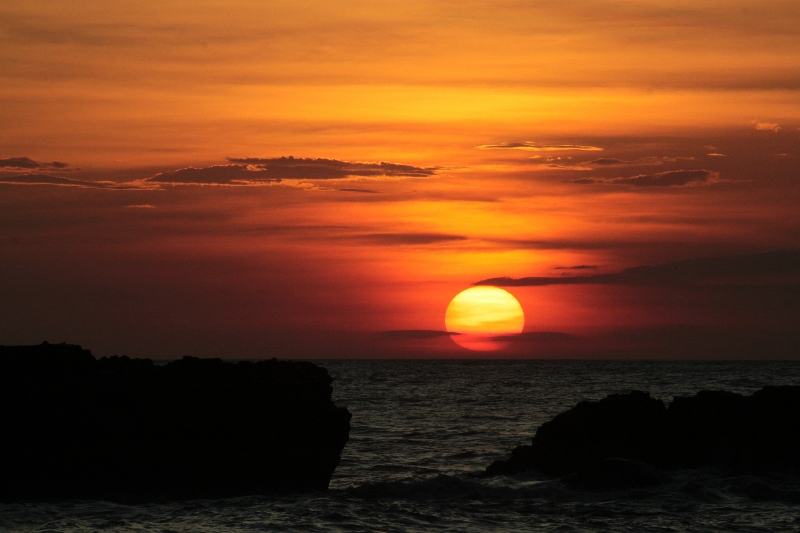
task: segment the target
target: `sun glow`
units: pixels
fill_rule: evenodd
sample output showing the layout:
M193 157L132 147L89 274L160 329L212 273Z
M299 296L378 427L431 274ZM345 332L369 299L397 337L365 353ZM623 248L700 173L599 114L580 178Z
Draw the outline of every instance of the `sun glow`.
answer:
M470 350L485 351L497 350L507 345L508 341L502 337L519 334L524 328L524 314L521 306L514 296L502 289L490 286L477 286L464 290L453 298L446 311L445 322L447 331L454 334L450 337L459 345Z

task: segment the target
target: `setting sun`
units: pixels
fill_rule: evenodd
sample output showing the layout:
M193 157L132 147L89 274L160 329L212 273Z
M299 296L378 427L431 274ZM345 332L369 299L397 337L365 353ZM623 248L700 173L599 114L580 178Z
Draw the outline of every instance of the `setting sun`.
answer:
M490 286L479 286L464 290L454 297L446 311L445 322L447 331L456 334L451 337L459 345L470 350L487 351L498 350L509 343L497 337L519 334L524 327L524 314L521 306L514 296L502 289Z

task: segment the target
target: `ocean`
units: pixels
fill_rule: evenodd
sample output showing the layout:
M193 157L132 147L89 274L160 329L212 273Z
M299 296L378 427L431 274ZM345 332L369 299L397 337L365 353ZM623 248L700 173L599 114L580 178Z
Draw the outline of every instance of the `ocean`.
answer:
M641 390L668 402L675 396L693 395L704 388L749 394L767 385L800 385L800 362L539 361L421 361L341 360L317 361L334 375L334 401L353 413L351 434L328 492L278 497L256 496L214 500L198 500L127 505L113 502L76 500L53 503L0 504L0 530L19 532L222 532L279 531L347 532L484 531L511 532L523 531L738 532L800 531L800 478L790 474L726 475L710 470L675 471L672 483L654 488L609 492L587 492L567 489L556 480L532 472L514 477L479 477L491 461L506 456L517 445L529 443L538 426L584 399L600 399L609 394Z

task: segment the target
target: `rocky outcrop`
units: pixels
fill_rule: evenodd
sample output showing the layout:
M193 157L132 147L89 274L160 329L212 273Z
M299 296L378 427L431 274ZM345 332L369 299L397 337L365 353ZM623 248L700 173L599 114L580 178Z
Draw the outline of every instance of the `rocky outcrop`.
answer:
M4 500L69 498L146 499L209 497L325 490L349 436L351 414L331 401L332 379L326 370L311 363L270 360L238 363L188 357L165 365L124 357L95 359L89 351L73 345L0 346L0 498Z
M669 483L673 478L658 469L645 463L618 458L597 460L573 474L565 476L562 480L569 487L575 489L597 491L622 490L647 487Z
M488 475L510 475L532 469L553 476L592 472L598 469L598 462L613 458L635 461L663 469L715 467L745 471L767 470L800 472L800 386L765 387L749 397L722 391L703 391L692 397L676 397L667 409L662 401L651 398L648 393L636 391L621 395L611 395L600 401L584 401L540 426L529 446L520 446L514 449L509 459L496 461L486 469Z
M541 426L534 437L531 446L521 446L514 449L509 461L496 461L486 471L490 474L511 474L529 470L537 470L549 475L559 476L576 472L598 459L618 457L647 462L651 451L661 437L661 426L666 410L663 402L650 398L648 393L634 392L627 395L612 395L598 402L584 401Z

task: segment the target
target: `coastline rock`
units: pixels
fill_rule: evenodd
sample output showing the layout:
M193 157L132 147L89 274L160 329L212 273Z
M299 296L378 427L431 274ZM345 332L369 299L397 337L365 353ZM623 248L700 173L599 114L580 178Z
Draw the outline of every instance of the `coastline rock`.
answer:
M531 446L516 447L508 461L496 461L486 469L489 475L503 474L509 475L529 470L537 470L550 476L560 476L576 472L602 459L615 457L647 462L651 452L662 436L661 428L666 411L663 401L652 399L647 392L635 391L626 395L615 394L597 402L584 401L541 426L534 437Z
M672 478L660 470L645 463L618 458L612 458L599 460L576 473L565 476L561 481L571 488L580 490L601 491L622 490L660 485L671 482Z
M349 435L351 414L331 401L332 379L326 370L311 363L270 360L237 363L189 357L163 365L125 357L95 359L90 352L72 344L0 347L0 501L71 498L140 499L212 498L242 495L326 490Z
M800 472L800 387L796 386L764 387L750 396L721 391L702 391L693 397L675 397L668 408L645 392L611 395L599 401L584 401L541 426L534 436L530 446L520 446L514 449L509 459L495 461L486 470L486 475L511 475L529 470L537 470L550 476L563 476L592 469L599 461L616 458L640 462L663 469L715 467L743 472L769 471Z

